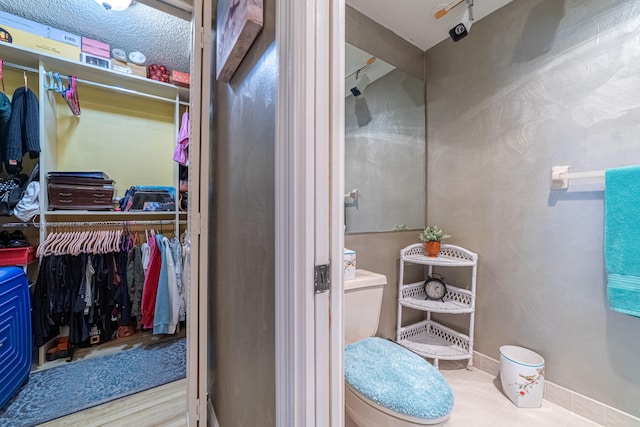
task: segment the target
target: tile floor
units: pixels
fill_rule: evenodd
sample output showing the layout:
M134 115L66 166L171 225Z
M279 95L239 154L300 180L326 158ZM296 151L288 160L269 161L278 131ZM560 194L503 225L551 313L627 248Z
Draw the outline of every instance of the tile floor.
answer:
M491 375L476 368L470 371L458 362L440 361L440 371L450 384L454 393L455 404L450 418L446 427L577 427L595 427L597 424L559 406L544 400L541 408L530 409L516 407L507 397L502 394L500 380Z

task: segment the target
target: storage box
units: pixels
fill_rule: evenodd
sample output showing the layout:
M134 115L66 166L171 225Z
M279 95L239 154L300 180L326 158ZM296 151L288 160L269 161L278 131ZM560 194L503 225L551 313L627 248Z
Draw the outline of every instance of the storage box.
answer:
M174 70L173 69L171 76L171 80L173 84L178 86L187 87L187 89L190 85L190 74Z
M147 78L147 70L145 66L131 63L127 63L127 67L131 70L131 74L141 77Z
M82 42L81 51L91 55L109 59L111 55L110 54L110 47L108 44L95 40L84 37L82 37Z
M80 59L80 48L66 43L61 42L41 36L35 35L31 33L13 28L5 25L0 25L0 40L9 43L26 48L42 52L54 56L62 57L77 61Z
M35 261L36 248L32 246L27 247L7 248L0 249L0 267L11 266L25 265Z
M81 37L77 35L65 32L61 30L23 18L11 14L6 12L0 11L0 26L8 26L12 28L30 33L39 36L44 37L78 47L81 47Z
M344 264L343 273L343 279L346 280L355 279L356 263L356 252L352 250L344 248L344 259L343 266Z
M111 69L111 60L103 57L97 56L82 52L80 55L80 62L90 65L96 66L102 68Z
M15 267L0 268L0 321L2 338L0 348L0 387L0 410L4 409L5 404L15 395L24 383L28 380L31 367L33 345L32 341L31 308L27 276L22 269Z

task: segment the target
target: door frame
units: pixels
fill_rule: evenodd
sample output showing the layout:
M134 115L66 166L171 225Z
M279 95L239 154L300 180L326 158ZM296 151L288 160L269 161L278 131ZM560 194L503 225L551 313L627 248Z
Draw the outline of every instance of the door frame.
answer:
M276 44L279 54L278 100L276 118L275 194L276 218L275 248L276 252L276 426L342 426L344 421L343 379L342 274L343 251L344 113L344 48L345 0L310 0L303 2L276 0ZM314 293L314 266L330 263L330 292Z
M217 425L215 414L208 403L207 381L208 375L208 332L209 238L209 210L210 150L211 121L210 114L212 83L212 69L211 65L212 47L212 1L194 0L191 23L192 50L190 69L191 75L190 98L190 138L194 143L190 144L189 157L189 171L188 236L190 243L190 279L187 296L187 421L188 426L198 426Z

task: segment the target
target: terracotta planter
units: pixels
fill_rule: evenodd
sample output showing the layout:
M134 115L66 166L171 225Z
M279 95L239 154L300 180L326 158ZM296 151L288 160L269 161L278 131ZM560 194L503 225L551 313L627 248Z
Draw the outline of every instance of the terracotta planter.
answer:
M437 257L440 251L441 247L441 242L429 241L425 243L425 249L428 257Z

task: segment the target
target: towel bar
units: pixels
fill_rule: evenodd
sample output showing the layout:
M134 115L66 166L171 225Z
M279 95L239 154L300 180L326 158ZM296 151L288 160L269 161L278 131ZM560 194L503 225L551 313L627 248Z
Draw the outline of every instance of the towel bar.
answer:
M605 170L596 171L582 172L568 173L569 165L563 166L553 166L551 172L551 190L560 190L568 188L569 179L580 179L601 178L605 177Z

